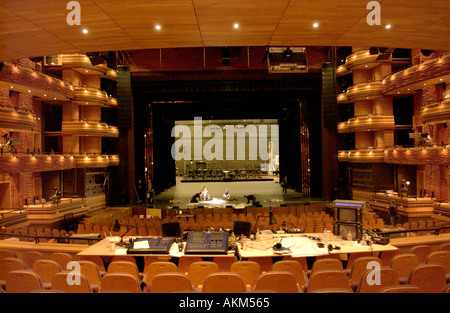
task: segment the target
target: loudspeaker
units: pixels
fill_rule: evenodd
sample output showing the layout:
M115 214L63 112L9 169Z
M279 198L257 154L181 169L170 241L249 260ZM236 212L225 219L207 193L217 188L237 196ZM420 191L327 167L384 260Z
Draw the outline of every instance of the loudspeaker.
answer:
M163 223L162 226L162 236L165 237L177 237L181 236L181 232L180 223L178 222L172 222L168 223Z
M324 63L322 66L322 86L321 93L322 103L323 123L325 127L330 128L336 127L337 123L337 105L336 82L336 75L335 70L336 68L335 63Z
M251 229L251 222L240 221L236 221L234 222L233 231L236 236L240 236L243 235L247 237L250 237Z

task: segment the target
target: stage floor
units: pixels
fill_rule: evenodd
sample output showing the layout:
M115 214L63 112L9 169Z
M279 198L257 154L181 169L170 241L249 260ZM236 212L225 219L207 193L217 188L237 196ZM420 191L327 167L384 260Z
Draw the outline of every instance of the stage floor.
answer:
M287 193L283 193L282 188L277 180L271 181L257 181L245 182L241 181L227 182L181 182L181 178L179 178L176 185L159 194L155 198L155 207L162 208L177 206L181 208L185 208L193 196L200 191L205 185L211 197L212 198L223 199L223 195L227 188L232 198L237 200L229 202L236 205L244 203L247 204L247 199L243 196L253 194L263 207L278 206L283 202L301 205L302 201L312 203L324 201L320 199L304 198L302 194L292 189L288 189ZM275 202L269 202L269 200L278 200Z

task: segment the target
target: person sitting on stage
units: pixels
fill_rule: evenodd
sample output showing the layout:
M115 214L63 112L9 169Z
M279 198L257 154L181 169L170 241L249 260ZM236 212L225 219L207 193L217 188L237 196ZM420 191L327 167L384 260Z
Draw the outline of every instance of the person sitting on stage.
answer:
M253 205L254 202L255 204L256 198L254 195L244 195L244 198L247 198L247 203L248 205L251 201Z
M223 199L230 200L231 196L227 188L223 196L225 198Z
M207 192L206 186L204 186L200 194L200 199L201 201L205 201L210 200L210 196L208 190Z
M198 203L200 200L200 193L197 193L191 198L190 203Z

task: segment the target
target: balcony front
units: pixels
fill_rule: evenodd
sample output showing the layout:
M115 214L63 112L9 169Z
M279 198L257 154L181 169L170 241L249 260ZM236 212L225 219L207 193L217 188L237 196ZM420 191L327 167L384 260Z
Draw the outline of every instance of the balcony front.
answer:
M26 110L13 107L1 106L0 109L0 128L5 129L11 130L26 131L32 131L36 129L37 125L37 120L36 116L33 112Z
M364 83L360 83L349 87L347 90L347 96L350 101L359 100L372 100L377 98L381 96L382 85L382 81L369 81Z
M420 115L422 123L445 123L450 121L450 98L448 98L441 101L430 103L425 105L421 107L421 115Z
M111 166L118 166L119 164L119 156L115 155L110 155L88 154L82 154L80 155L76 155L75 158L75 164L76 168L99 168Z
M3 62L3 67L0 72L0 87L14 91L28 94L46 101L67 101L74 97L73 86L67 82L52 76L48 75L29 67L8 62Z
M339 104L344 104L353 102L349 100L346 92L344 92L337 95L337 103Z
M342 150L338 151L338 162L364 163L384 163L384 149L378 148L365 148L367 149L346 150Z
M93 65L89 57L83 54L64 54L61 61L63 70L65 68L72 69L78 72L83 75L104 75L109 71L105 63L105 62L95 65Z
M423 146L405 147L398 146L385 149L384 154L384 158L386 163L394 164L415 165L450 165L450 147L438 146L429 147Z
M110 126L105 123L95 121L79 120L75 120L77 121L62 122L62 135L64 136L68 135L77 136L88 136L111 137L118 137L119 135L118 128L114 126Z
M83 106L103 106L108 105L108 98L107 93L96 88L80 87L74 87L74 94L73 103Z
M404 94L412 94L417 90L421 90L426 86L430 86L443 83L444 82L450 81L450 53L446 53L439 57L427 60L419 64L410 67L401 71L386 76L383 80L383 84L382 93L387 95Z
M45 154L23 153L14 154L3 151L0 155L0 173L42 172L49 171L69 170L75 168L75 161L73 156L69 154Z
M348 120L344 122L338 123L337 129L338 133L360 132L365 131L375 131L391 129L395 129L395 123L394 116L388 115L378 115L368 114L370 115L357 116Z
M349 70L348 70L345 64L343 64L339 66L336 69L336 77L339 77L353 73Z
M370 49L363 49L354 52L345 59L345 65L347 70L362 69L369 69L379 64L378 58L380 54L378 50L373 53L371 53Z

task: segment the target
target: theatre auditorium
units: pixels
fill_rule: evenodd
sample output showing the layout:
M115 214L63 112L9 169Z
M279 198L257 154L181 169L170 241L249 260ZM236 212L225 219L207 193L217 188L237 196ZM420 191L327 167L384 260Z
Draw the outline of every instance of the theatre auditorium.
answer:
M274 0L219 1L215 0L115 1L109 0L49 1L0 1L0 293L29 293L162 293L218 294L306 293L450 293L450 52L448 1Z

